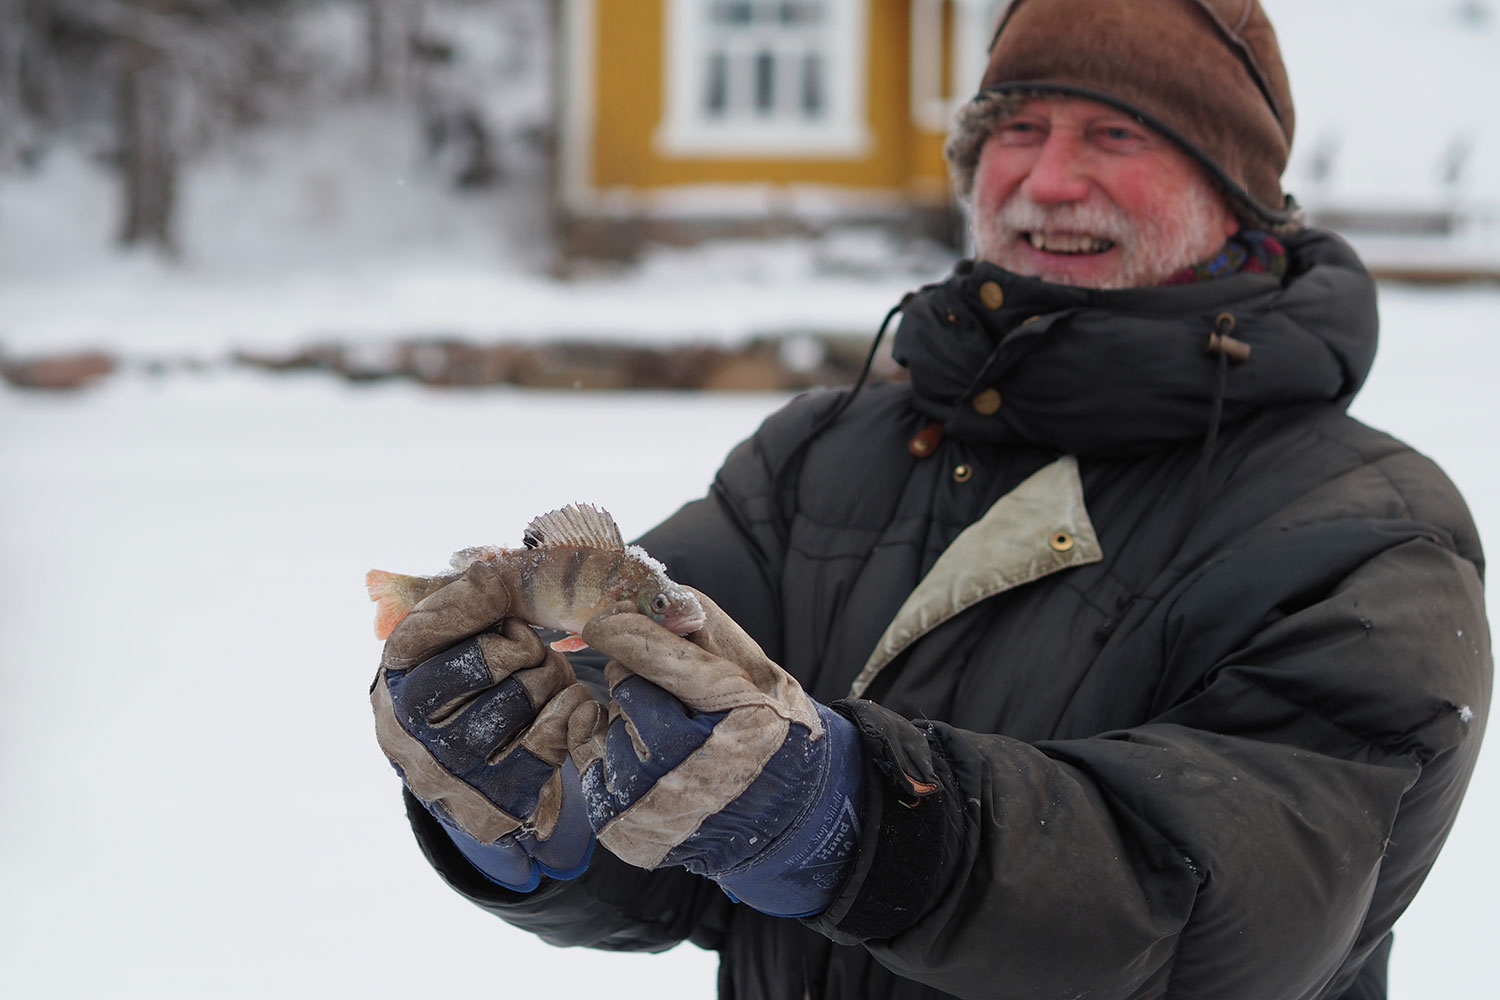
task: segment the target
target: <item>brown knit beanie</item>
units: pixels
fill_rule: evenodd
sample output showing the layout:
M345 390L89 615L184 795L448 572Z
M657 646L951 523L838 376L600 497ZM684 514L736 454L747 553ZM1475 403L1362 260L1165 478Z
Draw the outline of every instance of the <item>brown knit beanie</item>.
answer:
M1244 214L1275 230L1295 223L1300 215L1293 200L1283 195L1280 184L1294 133L1294 108L1275 33L1258 0L1015 0L1000 22L979 93L1055 93L1082 96L1121 108L1166 135L1203 163Z

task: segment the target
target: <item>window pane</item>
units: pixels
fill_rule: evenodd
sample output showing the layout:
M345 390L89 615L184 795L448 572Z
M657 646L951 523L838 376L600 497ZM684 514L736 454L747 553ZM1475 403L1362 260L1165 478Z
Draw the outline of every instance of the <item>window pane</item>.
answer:
M704 96L704 111L710 117L723 117L728 107L729 67L729 60L723 52L716 52L709 55Z
M836 33L846 17L846 7L864 0L841 0L839 7L826 0L683 0L695 10L697 61L693 114L705 125L717 131L744 128L760 132L785 126L792 128L820 127L841 113L843 89L843 61L836 56L844 43Z
M752 22L754 14L754 4L747 2L717 2L712 5L710 12L711 23L723 25L746 25Z
M822 20L824 4L819 2L782 2L780 6L780 19L783 24L795 26L820 24Z
M823 79L823 59L819 53L808 53L803 57L802 68L801 107L806 116L814 118L821 117L825 106Z
M755 55L755 107L759 112L768 113L775 109L775 79L776 59L772 52L763 50Z

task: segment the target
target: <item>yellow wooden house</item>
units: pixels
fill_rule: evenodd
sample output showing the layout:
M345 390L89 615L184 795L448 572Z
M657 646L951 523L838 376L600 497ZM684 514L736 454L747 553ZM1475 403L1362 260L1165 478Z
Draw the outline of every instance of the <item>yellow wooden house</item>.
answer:
M953 108L972 95L982 74L987 46L1007 0L563 0L559 7L558 134L554 205L566 252L608 256L627 254L645 240L687 241L710 233L814 230L833 221L881 220L952 240L959 229L941 149Z

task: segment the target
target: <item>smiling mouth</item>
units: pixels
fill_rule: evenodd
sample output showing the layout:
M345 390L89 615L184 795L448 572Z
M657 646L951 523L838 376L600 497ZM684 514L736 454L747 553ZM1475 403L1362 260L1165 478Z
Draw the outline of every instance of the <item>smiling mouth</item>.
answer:
M1047 253L1078 256L1104 253L1114 248L1116 244L1111 240L1091 236L1071 234L1050 234L1034 231L1022 234L1033 248Z

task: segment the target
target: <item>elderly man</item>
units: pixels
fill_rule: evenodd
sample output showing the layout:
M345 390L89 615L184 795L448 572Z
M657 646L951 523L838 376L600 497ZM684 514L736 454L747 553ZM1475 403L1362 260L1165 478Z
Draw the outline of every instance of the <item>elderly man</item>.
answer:
M641 541L704 596L706 625L682 639L640 613L601 615L582 634L609 661L595 702L530 630L504 618L511 597L482 564L429 599L391 635L373 693L382 745L406 779L411 819L426 855L455 890L552 943L655 951L687 939L722 952L721 995L739 998L1081 997L1382 998L1392 926L1415 894L1452 824L1479 749L1492 677L1479 541L1461 497L1431 462L1345 414L1375 354L1374 284L1350 249L1331 235L1307 230L1280 188L1294 117L1274 35L1256 0L1017 0L999 28L979 96L960 114L948 153L972 214L976 259L906 300L894 350L910 381L799 397L729 456L707 498L688 505Z

